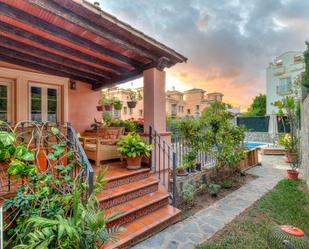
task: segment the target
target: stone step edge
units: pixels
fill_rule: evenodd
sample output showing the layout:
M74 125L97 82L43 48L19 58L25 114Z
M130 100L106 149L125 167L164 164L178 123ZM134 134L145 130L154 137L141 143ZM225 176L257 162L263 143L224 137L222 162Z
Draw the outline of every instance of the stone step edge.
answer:
M169 226L181 220L181 212L179 209L178 212L172 216L168 216L165 220L159 223L154 223L150 226L149 226L147 230L139 233L132 239L126 237L117 241L117 242L106 247L102 247L101 249L128 249L140 242L145 240L163 230Z
M159 187L159 181L155 181L132 189L122 192L116 194L102 199L99 198L100 206L101 209L107 209L122 204L131 200L136 199L147 194L158 191Z
M139 218L147 215L161 208L166 205L169 205L169 194L165 194L165 195L157 199L152 200L136 207L132 209L128 210L129 211L122 214L121 214L113 219L107 223L107 227L118 226L120 226L128 223Z
M115 188L128 184L142 180L148 178L150 175L150 170L144 170L146 171L135 172L127 175L123 175L119 177L116 177L111 179L107 178L106 180L108 181L105 185L103 190L106 190Z

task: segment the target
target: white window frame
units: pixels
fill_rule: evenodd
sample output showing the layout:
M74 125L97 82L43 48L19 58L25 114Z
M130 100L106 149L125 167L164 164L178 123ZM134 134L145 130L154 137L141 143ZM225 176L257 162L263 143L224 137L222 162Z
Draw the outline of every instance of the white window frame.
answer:
M46 84L42 83L30 82L29 85L28 94L29 98L28 102L29 106L28 111L29 120L31 120L31 87L37 87L41 88L41 106L42 118L42 122L47 122L48 120L48 89L55 89L57 92L57 122L62 122L62 114L61 105L62 107L61 98L61 90L62 92L61 86L52 84Z
M13 105L12 90L13 80L6 79L4 78L0 78L0 85L2 86L6 86L7 88L7 122L12 122L13 112Z

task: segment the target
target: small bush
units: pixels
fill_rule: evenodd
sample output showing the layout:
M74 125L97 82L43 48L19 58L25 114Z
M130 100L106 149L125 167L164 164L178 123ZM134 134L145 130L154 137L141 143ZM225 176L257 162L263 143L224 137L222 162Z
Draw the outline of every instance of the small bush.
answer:
M195 187L191 184L185 184L183 190L180 195L182 203L185 205L193 205L194 203L196 192L196 191Z
M224 179L226 180L223 180L222 184L221 184L223 188L228 189L232 188L234 183L233 180L229 179Z
M217 195L221 189L221 185L217 184L209 184L208 188L207 189L208 193L213 196L217 196Z
M196 190L197 194L201 194L205 193L207 189L207 185L204 183L199 184L196 188Z

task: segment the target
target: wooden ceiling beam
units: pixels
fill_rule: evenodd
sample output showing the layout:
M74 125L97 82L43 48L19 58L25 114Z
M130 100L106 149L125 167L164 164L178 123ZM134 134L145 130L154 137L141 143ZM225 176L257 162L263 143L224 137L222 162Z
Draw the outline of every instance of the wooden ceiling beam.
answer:
M54 2L50 0L27 0L27 1L40 7L46 10L71 23L76 24L81 27L88 31L112 42L123 48L127 49L134 52L135 54L140 55L149 59L153 61L159 60L160 56L149 52L146 48L138 45L125 37L121 37L110 30L98 25L93 22L91 22L87 19L71 11L69 11L65 8Z
M0 52L0 60L13 64L29 68L36 70L52 75L68 78L84 82L92 85L97 83L96 81L89 79L77 76L78 75L71 75L71 74L56 70L57 69L50 69L52 68L42 66L32 62L28 62L23 60L18 59L14 57L9 56Z
M1 15L12 18L16 20L26 24L32 27L36 27L38 29L42 32L47 33L56 37L77 45L85 49L85 48L101 55L103 55L111 59L111 61L120 62L132 67L137 68L142 66L143 64L119 53L117 53L109 49L95 43L80 36L63 29L60 27L56 26L30 14L22 10L14 8L6 3L0 2L0 11Z
M106 71L96 69L86 64L79 63L61 56L51 53L45 51L34 47L29 46L25 44L14 40L4 36L2 36L0 46L4 46L36 57L42 59L49 60L47 61L55 62L73 69L77 69L95 75L109 79L113 77L116 77L116 75Z
M9 57L24 61L28 63L33 63L37 65L38 65L38 67L33 69L40 70L40 66L52 69L55 69L56 71L65 73L71 75L75 75L78 77L89 80L92 82L100 82L104 83L106 80L105 78L93 75L93 74L86 73L82 71L70 68L57 63L52 62L41 59L15 50L6 48L7 47L2 47L0 43L0 52L1 54L9 56Z
M141 69L130 72L124 75L120 76L107 80L103 83L99 82L95 83L92 87L92 90L97 91L103 88L104 87L110 87L115 85L118 84L124 83L138 78L141 77L144 71L151 68L157 67L157 64L155 63L149 63Z
M90 62L101 66L107 69L109 69L119 74L122 74L130 72L126 69L102 60L98 58L84 53L75 49L61 45L61 44L54 42L40 36L33 34L29 32L6 23L0 20L0 31L4 32L18 36L31 41L39 45L43 45L46 47L52 48L54 50L59 51L63 53L80 59L81 60Z

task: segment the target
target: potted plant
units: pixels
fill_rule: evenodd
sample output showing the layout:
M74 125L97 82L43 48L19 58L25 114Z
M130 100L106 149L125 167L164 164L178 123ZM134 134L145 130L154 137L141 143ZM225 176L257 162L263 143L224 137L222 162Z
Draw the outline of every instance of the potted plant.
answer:
M287 172L287 179L293 180L297 180L298 179L299 171L296 169L298 169L299 159L298 161L298 157L297 155L297 159L293 161L290 165L291 165L291 169L288 169Z
M273 103L274 106L278 108L278 112L277 114L281 119L285 128L287 126L284 124L285 120L284 117L286 117L288 122L289 133L285 135L278 140L278 143L284 146L287 150L285 160L286 162L291 163L296 160L297 156L299 137L298 138L299 118L300 120L299 114L300 102L296 100L297 96L287 96L282 100L280 100Z
M97 106L97 109L101 109L107 111L111 111L113 107L113 99L108 97L107 95L103 94L100 100L99 101L99 105L102 107Z
M128 94L129 96L130 101L127 102L128 107L131 108L135 108L137 103L137 102L142 100L142 96L139 91L136 91L130 90Z
M197 151L195 150L191 150L185 154L183 159L185 168L186 168L188 173L193 173L197 171L195 169L196 165Z
M278 144L283 146L286 150L285 161L288 163L292 163L296 161L298 156L297 149L298 138L292 138L290 134L287 133L287 134L281 136L278 140Z
M140 169L141 167L141 163L142 157L149 157L150 153L152 149L152 145L149 145L144 142L138 134L134 133L129 133L128 135L121 137L117 144L117 148L120 153L125 156L125 157L127 164L127 168L130 169Z
M111 123L113 118L112 113L113 112L107 111L103 111L102 116L104 126L109 126Z
M123 105L121 101L119 99L115 98L113 98L113 103L114 109L120 111L121 110Z
M176 168L176 175L179 176L185 176L189 174L186 172L186 168L183 166L178 165Z

